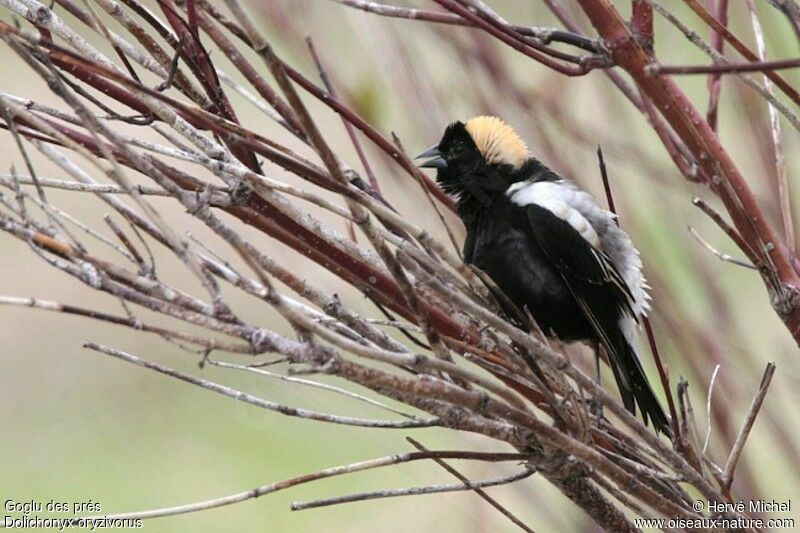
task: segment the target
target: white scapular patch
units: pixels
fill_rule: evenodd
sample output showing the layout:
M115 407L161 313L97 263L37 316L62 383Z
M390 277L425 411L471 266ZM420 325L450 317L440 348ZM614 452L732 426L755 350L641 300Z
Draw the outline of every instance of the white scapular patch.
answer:
M479 151L487 163L502 164L508 164L518 168L530 157L528 147L514 129L499 118L490 116L478 116L467 121L465 127Z
M629 236L617 226L614 214L600 207L587 192L579 190L571 183L563 180L559 181L520 182L513 184L506 193L513 203L521 206L535 204L547 209L556 216L570 224L588 243L605 254L616 269L628 288L632 297L631 308L637 317L646 315L649 309L648 285L642 274L642 261ZM623 317L620 325L631 346L635 346L635 321L630 317Z
M566 222L594 247L601 248L600 237L585 216L575 205L577 190L568 186L563 182L555 182L543 181L541 182L522 182L514 184L509 188L508 193L512 201L518 205L526 205L535 204L548 210L556 216Z

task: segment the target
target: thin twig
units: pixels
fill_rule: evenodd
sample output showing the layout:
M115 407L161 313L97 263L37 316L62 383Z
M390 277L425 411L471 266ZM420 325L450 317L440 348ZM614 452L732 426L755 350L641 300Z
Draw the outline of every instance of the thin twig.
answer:
M112 184L89 184L80 182L39 177L35 179L31 176L18 175L17 178L19 183L23 185L38 185L45 187L69 191L80 192L114 194L119 194L124 195L130 193L118 185ZM166 196L172 195L167 191L154 187L135 185L135 188L138 193L143 195ZM12 178L11 174L0 174L0 183L7 186L11 186Z
M706 119L712 130L717 131L718 113L719 100L722 85L721 80L721 74L717 73L713 73L708 76L707 82L709 93L709 101ZM722 26L727 27L728 21L728 14L729 0L711 0L714 4L714 17ZM720 33L712 28L710 38L711 47L722 56L724 48L724 41Z
M783 224L785 241L790 252L794 255L796 248L795 233L790 190L788 185L787 170L781 137L781 128L778 112L774 105L770 102L768 106L770 121L773 150L780 210ZM747 4L750 15L759 57L762 61L766 63L766 45L762 28L753 0L747 0ZM766 91L774 96L773 84L769 78L764 76L764 87Z
M452 13L389 5L371 1L359 0L332 0L338 3L382 16L432 22L455 25L470 26L474 25L468 20ZM514 31L522 35L534 38L545 44L552 42L559 42L572 45L587 51L595 53L602 52L603 48L598 42L576 33L552 28L545 28L511 25Z
M733 446L724 468L722 477L726 484L729 489L733 481L735 469L746 441L754 424L763 403L776 368L775 363L769 362L766 367L757 392L752 401Z
M493 486L509 484L529 477L536 472L531 469L526 469L521 472L506 476L480 481L475 481L468 484L448 484L383 490L370 492L359 493L331 498L321 499L304 502L292 502L291 510L296 511L361 501L402 496L408 496L472 490Z
M722 215L712 208L709 204L699 197L694 197L691 202L699 208L714 221L748 257L754 266L759 270L763 270L763 264L757 256L734 228L723 219Z
M757 268L750 263L733 257L727 254L722 253L710 244L690 225L688 228L693 237L712 254L721 260L749 269L758 270Z
M769 4L778 9L786 16L794 31L799 41L800 39L800 5L794 0L766 0Z
M583 76L594 68L601 66L605 67L611 66L611 62L582 62L578 65L565 64L553 59L552 54L547 54L537 50L535 46L521 38L522 36L516 33L514 29L491 18L484 18L469 10L456 0L433 0L438 4L452 12L467 20L472 24L514 49L536 61L562 74L569 76ZM601 57L608 59L607 55Z
M90 342L83 345L85 347L142 367L147 368L168 376L249 404L289 416L338 424L362 427L381 428L393 428L400 429L438 426L442 423L436 418L407 420L398 422L369 419L363 419L317 412L300 408L290 407L263 399L235 389L189 375L112 348Z
M710 440L712 425L712 412L711 408L712 402L712 398L714 387L718 373L722 365L718 364L715 367L710 380L707 394L706 411L708 423L707 424L707 429L702 450L702 454L705 455Z
M610 182L608 177L607 170L603 155L602 149L599 144L597 147L597 154L600 171L608 206L608 210L617 215L615 206L610 186ZM617 216L616 221L619 226L619 220Z
M718 63L728 64L727 60L715 50L696 33L679 20L676 16L655 0L644 0L651 4L657 11L684 34L689 41ZM775 106L796 129L800 130L800 119L789 107L769 93L753 79L742 72L733 73L766 100ZM764 70L765 75L769 76L796 104L800 105L800 94L773 70ZM695 0L685 0L699 14L704 13L711 20L706 20L730 42L729 37L733 37L729 31L723 27ZM747 60L759 61L743 44L744 48L739 51L746 50L752 55L744 54ZM652 66L652 64L645 67L645 74ZM741 41L736 40L731 43L736 47L736 43Z
M654 75L684 75L713 73L718 74L722 74L746 72L763 72L771 70L776 70L800 67L800 58L792 58L788 59L766 61L727 63L716 63L709 65L672 65L654 64L647 70Z
M90 521L157 518L197 512L238 503L307 483L336 476L415 461L442 457L458 459L469 459L491 461L510 461L524 459L525 454L504 454L473 452L430 451L398 454L388 456L330 468L265 485L256 488L226 496L184 505L127 513L104 515L100 517L84 517L71 519L71 523L76 523L80 520Z
M648 316L643 313L641 318L651 350L653 356L658 370L661 383L667 399L673 438L680 442L682 437L679 431L678 419L673 397L669 383L669 376L668 371L660 355L653 330ZM621 223L619 217L615 210L610 183L601 147L598 144L597 151L599 165L609 208L609 209L615 216L615 221L618 226Z
M329 391L362 401L369 404L410 419L419 419L414 415L410 414L391 407L383 403L378 401L342 388L319 382L288 376L267 371L259 368L265 364L247 365L247 366L209 359L208 363L214 366L225 368L229 368L251 372L291 383L295 383Z
M683 0L687 5L707 24L713 29L748 61L755 62L759 61L759 57L753 52L724 25L716 19L702 6L698 0ZM689 38L691 42L702 49L716 62L728 62L711 47L706 48L707 45L698 39L681 23L670 13L665 10L661 4L657 5L651 0L646 1L653 3L656 9ZM765 75L771 79L794 103L800 105L800 93L775 71L765 71Z
M368 177L369 183L372 191L380 196L381 195L380 186L355 132L353 125L342 116L340 116L347 133L361 162ZM318 71L321 79L327 90L335 99L337 94L331 80L324 67L312 41L311 37L307 37L306 41L309 49Z
M432 458L432 460L465 484L473 487L474 492L505 516L521 529L529 533L534 533L534 531L512 513L484 491L480 488L473 485L471 481L443 460L439 458ZM430 451L420 443L411 437L405 438L409 442L421 452L427 452Z

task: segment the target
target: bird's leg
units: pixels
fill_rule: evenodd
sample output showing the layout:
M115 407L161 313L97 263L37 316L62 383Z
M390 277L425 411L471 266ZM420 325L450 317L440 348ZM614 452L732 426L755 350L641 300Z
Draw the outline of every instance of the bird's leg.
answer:
M600 350L600 345L599 341L595 341L593 344L595 359L595 382L599 388L601 385ZM597 399L594 393L590 402L590 411L599 421L603 415L603 409L602 402Z

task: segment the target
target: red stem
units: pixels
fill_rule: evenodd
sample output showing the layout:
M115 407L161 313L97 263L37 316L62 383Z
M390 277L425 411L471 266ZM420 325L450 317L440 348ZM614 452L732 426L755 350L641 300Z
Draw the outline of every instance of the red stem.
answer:
M370 186L375 193L382 196L379 184L360 143L351 123L347 121L344 117L341 117L343 124L348 135L368 178ZM310 36L306 40L309 50L319 73L321 80L325 86L327 91L334 97L338 97L332 82L325 69Z
M647 0L632 0L632 6L631 27L634 34L639 40L641 44L645 45L648 49L652 49L654 39L653 16L653 11L652 7Z
M550 68L568 76L581 76L586 74L589 70L585 65L575 66L563 64L536 50L524 42L516 32L510 27L501 28L491 23L470 11L454 0L434 0L443 7L457 14L501 41L527 56Z
M728 42L748 61L756 62L761 59L716 19L696 0L684 0L691 9L707 24L724 38ZM764 74L777 86L798 105L800 105L800 94L785 80L777 73L773 71L765 71Z
M709 65L693 65L689 66L671 65L654 65L650 67L650 72L657 75L678 74L703 74L710 73L717 74L716 78L718 79L719 75L727 73L750 72L761 72L766 73L767 71L774 70L800 67L800 58L792 58L778 60L766 61L727 63L717 63Z
M707 120L711 129L717 132L718 105L721 88L721 74L715 73L708 77L709 102L707 114ZM728 0L710 0L710 2L716 2L715 7L715 17L723 26L727 27L728 21ZM724 45L724 41L718 31L712 29L710 40L712 48L720 54L723 54Z
M411 160L390 141L376 130L365 120L356 114L328 92L323 90L285 62L284 67L289 78L323 103L335 111L358 129L377 146L399 164L412 176L421 176L429 189L436 198L451 211L455 212L456 208L454 200L440 188L438 184L432 180L426 175L421 173Z
M793 268L793 258L777 238L765 218L744 178L720 143L715 133L672 78L647 75L647 66L653 59L634 38L622 17L609 0L580 0L581 6L595 28L604 39L616 64L628 72L684 141L698 163L712 179L709 185L722 201L744 241L773 269L775 278L764 279L772 296L773 306L795 339L800 345L800 290L800 278Z

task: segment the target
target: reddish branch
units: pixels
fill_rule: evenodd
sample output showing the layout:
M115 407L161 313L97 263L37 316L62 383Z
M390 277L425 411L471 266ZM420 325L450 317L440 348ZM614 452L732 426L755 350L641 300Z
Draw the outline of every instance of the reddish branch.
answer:
M292 341L258 327L262 340L255 340L253 327L194 298L179 292L169 304L146 292L161 281L147 276L142 256L117 226L111 228L141 272L137 274L91 256L81 247L64 244L36 220L28 220L21 199L18 208L4 202L11 216L0 213L0 228L28 242L63 270L90 284L87 273L73 262L82 261L103 272L101 289L171 316L238 338L231 351L277 351L296 363L330 373L431 413L438 423L491 436L527 452L532 466L608 530L634 530L629 520L591 480L603 475L604 487L664 515L696 518L679 483L689 483L709 500L723 499L702 471L691 466L559 353L494 314L454 272L460 264L439 264L420 235L414 235L424 250L390 230L391 216L351 182L297 92L300 87L358 129L409 174L427 180L435 194L452 208L452 200L420 173L398 145L390 141L336 98L330 86L324 90L273 54L268 43L259 38L235 0L228 3L242 29L201 0L185 0L185 15L172 0L158 0L170 29L131 0L124 2L171 46L192 79L171 68L166 84L155 90L142 85L122 51L134 49L113 45L128 68L128 74L54 43L46 17L39 21L42 38L38 40L0 22L0 34L83 120L57 114L58 123L38 109L10 106L5 125L17 134L120 164L107 177L120 180L122 165L143 172L177 199L188 211L234 248L256 274L258 282L206 257L201 274L217 277L273 306L298 331L301 341ZM584 0L581 4L608 46L587 62L547 48L548 36L527 32L502 20L480 1L435 0L449 10L436 21L473 26L558 72L574 76L616 61L639 85L641 96L615 72L608 74L635 106L647 114L675 158L707 182L724 203L733 220L730 236L759 264L779 310L797 339L800 322L795 301L799 279L790 266L794 258L776 243L746 184L711 130L669 78L649 75L648 66L652 61L652 7L647 1L635 0L630 30L608 0ZM213 213L221 210L300 252L409 322L419 324L439 357L462 352L502 380L503 384L446 361L411 352L394 341L383 341L356 315L265 256ZM227 187L212 189L202 180L132 147L140 141L124 140L73 94L83 83L154 121L163 120L195 142L201 150L185 149L199 168L223 179ZM385 263L385 269L365 251L332 233L265 186L256 155L264 157L302 179L340 195L351 210L332 211L359 224ZM325 168L240 125L201 39L202 30L276 112L271 114L301 141L313 146ZM265 58L286 99L274 92L217 24L222 25ZM632 432L628 435L605 419L594 425L587 419L581 391L593 392ZM40 306L135 327L139 321L39 301ZM323 315L277 293L269 274L327 313ZM150 331L213 350L225 346L199 337L148 327ZM118 212L165 245L171 245L159 228L117 206ZM139 32L137 39L164 69L170 57ZM78 18L91 26L93 19L69 0L60 0ZM349 356L386 363L394 372L353 362ZM163 94L174 78L176 88L189 100ZM154 369L153 365L119 352L109 354ZM523 354L537 357L534 376L523 362ZM215 384L186 376L188 382L221 391ZM592 42L566 23L575 42ZM67 88L58 70L78 79ZM660 372L669 396L666 370L659 361ZM195 128L212 132L215 140L196 133ZM564 21L566 16L554 1L549 3ZM450 314L454 308L465 315L457 320ZM318 336L325 344L308 341Z
M742 72L764 72L770 70L774 70L800 67L800 58L787 59L767 61L745 62L689 66L667 65L656 64L649 67L650 73L658 75L677 74L695 74L716 73L720 74Z
M439 4L462 17L504 43L527 56L552 69L569 76L583 76L596 65L587 62L577 66L566 65L555 60L530 46L515 30L507 25L498 24L495 20L482 18L464 7L455 0L434 0Z
M642 45L652 50L654 37L653 22L653 10L651 5L645 0L632 0L632 5L631 28L634 34Z
M463 26L475 26L470 20L453 13L389 5L365 0L333 0L341 4L368 12L388 17L431 22ZM526 42L537 49L555 57L562 57L556 50L543 46L553 42L559 42L571 45L589 52L602 53L602 46L597 42L578 33L551 28L541 28L508 24L510 28L519 35L532 38Z
M752 62L757 62L761 59L751 50L719 21L712 15L696 0L684 0L691 9L707 24L744 57L745 60ZM775 71L768 70L764 71L765 75L781 89L795 104L800 105L800 94L784 79Z
M581 6L595 28L605 41L616 64L628 72L685 143L697 162L711 179L708 184L722 201L743 241L753 250L763 262L771 267L771 275L765 277L772 304L796 341L800 344L800 277L793 267L794 259L780 242L767 222L746 181L728 154L721 145L715 133L689 99L671 78L648 75L648 67L653 59L636 40L625 22L610 0L580 0Z
M717 131L717 118L719 98L721 89L721 75L717 73L708 77L709 101L707 116L707 120L712 130ZM727 27L728 19L728 0L712 0L715 4L715 11L714 16L723 26ZM711 47L722 56L724 45L724 41L718 31L712 30L710 41Z

